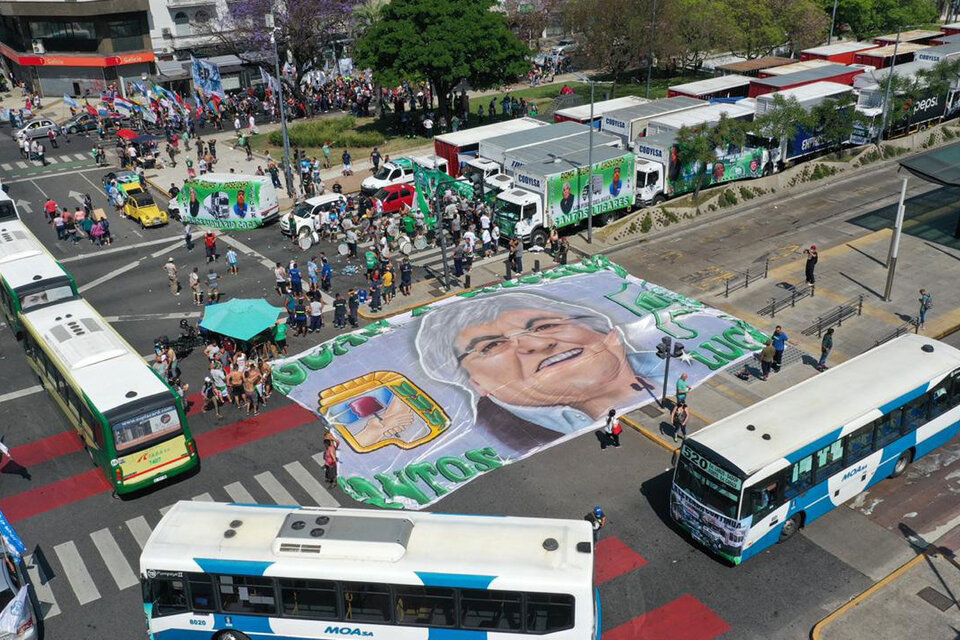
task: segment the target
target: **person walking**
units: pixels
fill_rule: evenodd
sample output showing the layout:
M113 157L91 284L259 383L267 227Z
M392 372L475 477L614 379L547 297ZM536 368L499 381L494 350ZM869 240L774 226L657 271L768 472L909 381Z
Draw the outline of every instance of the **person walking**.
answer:
M286 336L288 328L286 321L283 319L279 319L275 325L273 331L274 342L277 348L282 355L287 355L288 351L287 352Z
M217 236L215 232L209 229L205 234L204 239L205 248L207 263L211 263L219 258L219 254L217 253L216 242Z
M686 404L688 395L690 388L689 384L687 381L689 377L687 373L683 373L677 380L676 385L676 404Z
M678 435L685 440L687 436L686 426L689 414L685 403L677 403L671 412L671 423L673 427L673 438L674 442L678 442Z
M186 250L191 252L194 247L194 244L192 238L192 226L188 221L184 225L184 241Z
M325 449L324 454L325 479L328 485L332 487L337 483L338 467L337 448L339 443L332 433L328 433L324 438Z
M309 332L314 333L320 330L323 326L322 316L323 312L324 304L322 300L318 295L309 303L309 311L310 323Z
M202 412L205 413L212 407L215 412L217 418L221 418L220 408L221 400L214 385L212 378L206 375L201 388L201 394L203 401Z
M608 520L601 506L597 504L597 506L583 518L591 524L593 531L593 539L595 545L598 540L600 528L601 530Z
M199 267L194 267L188 277L190 287L192 292L195 305L202 306L203 302L203 294L201 288L200 282Z
M341 159L343 164L342 175L348 176L353 174L351 156L348 150L345 148Z
M170 292L175 295L180 295L180 287L178 279L178 269L174 262L173 257L169 257L167 263L162 267L167 274Z
M820 372L824 371L828 368L826 362L830 352L833 347L833 339L834 329L829 327L822 338L821 345L821 356L816 368Z
M810 285L815 285L815 273L814 275L815 268L818 262L818 253L816 245L811 245L809 249L804 249L804 254L806 255L805 272L806 283Z
M779 324L777 325L771 338L773 346L775 350L773 368L774 372L779 372L782 365L783 354L787 344L795 345L796 343L790 340L789 337Z
M280 262L276 262L274 270L276 283L275 288L279 296L284 296L287 291L288 284L287 283L287 271Z
M238 267L238 255L236 251L232 246L226 251L226 259L228 267L228 272L234 275L238 275L239 268Z
M329 292L332 287L332 277L333 273L332 266L324 257L320 269L321 278L320 279L320 286L321 290Z
M933 299L932 295L922 288L919 291L919 329L925 329L925 320L927 312L933 307Z
M766 381L773 366L776 352L771 339L768 339L764 347L761 351L760 356L762 380Z
M213 303L219 303L220 299L219 284L219 275L212 267L208 269L207 279L208 295L209 300Z
M341 293L337 292L333 303L334 311L334 327L340 329L344 328L346 325L346 302L343 298Z
M608 444L618 448L620 447L620 436L622 432L622 426L616 414L616 410L611 407L606 417L601 440L601 449L605 450Z
M374 147L370 155L370 158L372 166L372 170L374 174L377 173L381 159L381 155L378 149L378 147Z

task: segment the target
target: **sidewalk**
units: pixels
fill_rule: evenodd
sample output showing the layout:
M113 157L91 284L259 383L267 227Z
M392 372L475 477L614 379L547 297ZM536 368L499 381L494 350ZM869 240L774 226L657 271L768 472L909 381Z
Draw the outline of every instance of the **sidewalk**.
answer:
M943 548L918 556L867 591L825 618L815 626L811 635L812 640L897 640L905 638L916 638L926 640L955 640L960 630L960 567L951 549Z

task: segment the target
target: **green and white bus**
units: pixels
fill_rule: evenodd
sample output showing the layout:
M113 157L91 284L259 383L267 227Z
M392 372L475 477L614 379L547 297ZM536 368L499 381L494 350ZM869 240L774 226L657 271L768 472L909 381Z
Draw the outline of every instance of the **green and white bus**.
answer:
M86 301L77 299L26 311L20 315L23 328L23 343L29 363L76 430L93 461L100 466L117 494L130 493L153 485L197 467L199 462L196 446L189 429L181 397L160 377Z

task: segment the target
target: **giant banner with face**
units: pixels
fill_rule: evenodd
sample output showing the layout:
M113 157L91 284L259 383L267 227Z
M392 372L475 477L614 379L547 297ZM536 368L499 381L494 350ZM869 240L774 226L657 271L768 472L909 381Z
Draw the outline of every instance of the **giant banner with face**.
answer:
M671 363L668 391L672 396L676 379L685 372L692 388L762 348L766 336L744 322L701 303L632 276L602 256L442 300L339 337L302 354L274 363L275 388L317 414L341 441L339 486L354 499L386 507L422 508L478 476L600 427L610 408L622 413L652 402L661 395L665 363L656 356L656 345L667 335L684 344L688 355ZM322 433L317 430L317 449L322 450Z
M246 180L240 177L232 181L200 179L187 180L177 199L182 220L187 223L218 229L252 229L262 226L265 203L261 203L261 183L255 180Z

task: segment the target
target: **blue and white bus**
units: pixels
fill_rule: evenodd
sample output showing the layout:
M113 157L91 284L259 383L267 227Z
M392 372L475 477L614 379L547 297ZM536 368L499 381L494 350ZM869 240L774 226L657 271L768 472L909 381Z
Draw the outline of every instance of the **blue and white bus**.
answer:
M737 564L780 541L788 539L801 528L885 478L901 475L912 461L953 439L960 429L960 350L932 339L909 334L885 344L705 428L685 439L676 465L670 499L670 516L694 538L717 555Z
M146 543L139 563L149 636L154 640L185 639L219 640L377 638L393 640L495 640L531 636L560 640L599 640L600 615L598 593L593 584L592 527L585 521L364 510L264 506L180 501L166 513Z

